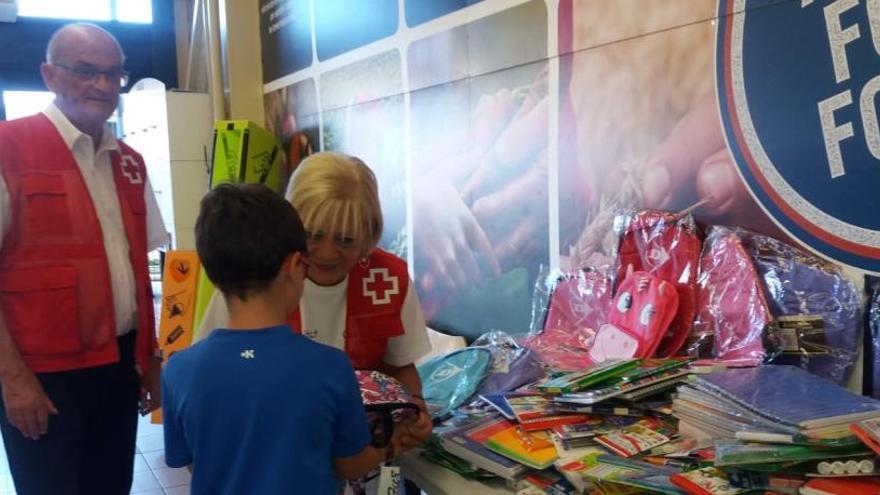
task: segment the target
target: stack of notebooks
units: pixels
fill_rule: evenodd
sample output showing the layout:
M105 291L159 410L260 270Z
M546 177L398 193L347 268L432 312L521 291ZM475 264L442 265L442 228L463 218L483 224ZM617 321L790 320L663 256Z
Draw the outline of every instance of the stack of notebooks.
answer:
M851 444L854 438L849 425L855 422L880 417L880 401L853 393L797 367L780 365L733 369L697 377L691 384L680 387L673 403L673 413L680 421L680 430L699 436L792 444L840 445Z
M460 426L446 431L439 435L439 442L444 450L470 463L476 467L508 480L513 480L523 475L526 470L525 465L510 458L490 450L486 445L489 438L514 426L514 423L500 416L493 415Z
M608 369L602 371L607 376L584 384L584 378L576 374L572 376L563 376L550 383L539 386L539 390L560 395L555 396L553 400L559 405L590 405L600 403L612 398L618 398L635 401L674 387L680 383L689 372L685 367L691 361L687 359L646 359L644 360L627 360L614 362Z

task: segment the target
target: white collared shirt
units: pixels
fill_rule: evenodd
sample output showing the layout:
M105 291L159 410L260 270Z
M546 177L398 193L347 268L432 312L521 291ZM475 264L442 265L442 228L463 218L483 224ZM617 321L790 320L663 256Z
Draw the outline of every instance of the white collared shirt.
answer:
M112 170L111 152L119 149L118 142L106 124L99 146L95 152L92 138L75 127L53 102L43 113L53 124L70 150L79 168L90 195L102 230L112 290L117 334L121 335L138 326L135 281L129 257L129 245L125 231ZM144 191L146 210L147 236L148 251L170 243L170 236L165 229L154 193L147 178ZM11 223L10 197L2 174L0 174L0 248Z

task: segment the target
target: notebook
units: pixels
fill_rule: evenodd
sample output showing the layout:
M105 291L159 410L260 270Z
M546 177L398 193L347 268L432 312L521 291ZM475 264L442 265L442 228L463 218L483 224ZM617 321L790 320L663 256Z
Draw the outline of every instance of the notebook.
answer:
M636 368L642 360L636 359L624 359L622 360L610 360L596 364L583 371L565 374L535 386L540 392L550 394L572 393L621 375Z
M728 478L725 472L715 467L704 468L681 473L673 473L670 477L670 481L675 485L683 489L690 495L739 495L747 492L747 489L732 487Z
M618 402L613 399L597 404L584 404L574 403L554 402L555 409L560 412L573 412L597 415L626 416L643 417L646 413L646 408L642 407L638 404L629 404Z
M511 422L499 416L491 416L453 429L440 435L440 443L444 450L469 462L475 466L490 472L505 479L512 480L522 475L526 467L488 449L484 444L489 437L495 433L513 426Z
M672 389L686 381L687 377L685 376L669 380L657 382L647 386L633 390L628 391L618 396L619 398L631 401L638 401L644 398L653 396Z
M833 383L794 366L777 365L752 368L729 369L721 372L698 376L694 382L693 388L735 404L738 408L781 426L806 431L850 423L880 416L880 401L853 393Z
M532 433L525 431L520 426L512 426L490 436L486 442L486 446L493 451L531 468L542 469L549 467L558 457L556 449L545 433Z
M534 395L506 395L505 398L517 421L528 431L548 429L558 425L582 423L590 418L585 413L558 411L547 397Z
M686 370L674 369L669 369L656 374L648 375L632 381L625 381L587 390L557 396L553 400L557 402L588 404L598 403L610 398L619 396L627 392L637 391L643 388L682 378L688 373Z
M880 456L880 419L868 419L870 420L861 421L856 423L852 423L849 427L862 443L870 448Z
M880 478L874 477L868 478L816 478L809 481L806 485L802 487L800 493L803 495L875 495L880 493Z
M513 410L507 402L504 394L487 394L485 395L480 395L479 398L488 404L507 419L515 421L516 417Z
M602 487L598 493L617 493L632 494L648 492L672 495L685 495L685 493L671 483L669 478L677 469L630 460L611 455L596 453L568 462L558 463L556 467L558 471L571 481L586 480ZM593 486L582 484L578 486L586 493L592 493ZM634 488L621 490L618 484Z

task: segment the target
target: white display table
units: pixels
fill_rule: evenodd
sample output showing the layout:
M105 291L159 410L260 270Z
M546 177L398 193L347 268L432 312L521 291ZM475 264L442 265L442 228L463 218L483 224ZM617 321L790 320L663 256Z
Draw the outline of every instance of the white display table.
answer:
M485 483L467 479L452 471L433 463L422 457L417 449L413 449L399 456L396 462L401 468L401 474L406 478L416 483L428 495L509 495L516 493L502 481L498 479Z

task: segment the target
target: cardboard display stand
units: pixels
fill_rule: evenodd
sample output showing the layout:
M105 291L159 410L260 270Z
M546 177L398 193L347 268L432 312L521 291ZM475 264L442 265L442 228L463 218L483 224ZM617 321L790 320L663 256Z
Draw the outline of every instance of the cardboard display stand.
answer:
M217 185L224 182L247 183L262 183L276 191L281 192L282 182L286 175L283 171L285 158L281 143L270 133L253 122L242 120L220 120L215 125L212 160L209 189L213 189ZM205 311L215 289L203 271L199 276L195 300L195 314L193 322L194 330L201 322Z
M243 120L232 120L230 121L218 121L215 125L212 161L210 177L210 189L222 182L253 183L262 183L274 190L280 192L283 166L285 159L281 143L269 132L252 122Z
M166 255L162 286L162 302L159 323L158 345L162 349L166 359L178 351L188 347L191 343L194 330L194 319L196 303L197 283L202 272L196 251L169 251ZM151 418L152 422L158 424L162 422L161 409L153 412Z

